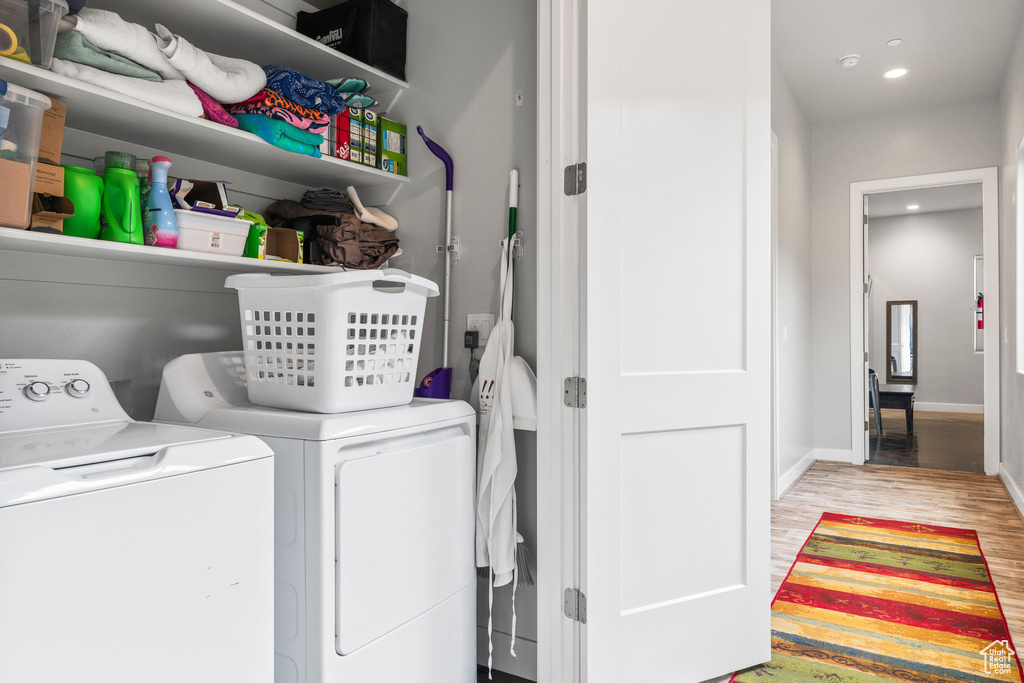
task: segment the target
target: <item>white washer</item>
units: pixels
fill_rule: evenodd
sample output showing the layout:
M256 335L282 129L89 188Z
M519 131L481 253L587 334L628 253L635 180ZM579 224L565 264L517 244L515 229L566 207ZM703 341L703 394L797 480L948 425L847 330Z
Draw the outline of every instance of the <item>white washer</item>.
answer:
M156 419L260 436L274 450L276 478L275 549L275 682L283 683L474 683L476 679L476 585L474 561L475 412L465 402L415 400L408 406L337 414L304 413L251 405L246 393L242 352L183 355L165 366Z
M274 669L269 652L273 637L273 459L271 450L257 439L190 428L134 422L120 408L102 372L89 362L69 360L0 360L0 681L43 683L182 683L271 683Z

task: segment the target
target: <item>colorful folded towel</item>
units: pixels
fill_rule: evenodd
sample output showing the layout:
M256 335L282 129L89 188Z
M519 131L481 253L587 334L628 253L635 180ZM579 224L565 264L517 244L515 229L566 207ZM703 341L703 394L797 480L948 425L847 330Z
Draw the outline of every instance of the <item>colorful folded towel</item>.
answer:
M288 151L305 154L318 158L322 156L319 147L323 142L323 137L297 128L283 121L256 114L236 114L240 129L254 134L271 144Z
M159 74L127 58L96 46L87 39L82 32L75 29L57 33L54 51L54 56L60 59L90 66L108 72L155 82L163 80Z
M174 34L162 24L156 24L156 44L171 66L181 72L185 78L199 87L216 100L223 103L241 101L254 95L262 90L266 83L266 76L259 66L249 61L205 52L195 47L184 38Z
M266 65L263 69L267 77L267 89L272 90L282 95L296 104L311 108L330 115L341 113L347 106L344 96L325 83L314 79L292 69L277 65Z
M207 119L226 126L237 128L239 124L236 118L226 111L223 105L213 99L210 95L194 84L189 82L188 85L195 93L199 99L203 107L204 115Z
M328 129L330 122L330 117L322 112L296 104L275 91L264 89L256 96L246 101L227 106L228 111L234 114L258 114L285 121L296 127L319 135Z

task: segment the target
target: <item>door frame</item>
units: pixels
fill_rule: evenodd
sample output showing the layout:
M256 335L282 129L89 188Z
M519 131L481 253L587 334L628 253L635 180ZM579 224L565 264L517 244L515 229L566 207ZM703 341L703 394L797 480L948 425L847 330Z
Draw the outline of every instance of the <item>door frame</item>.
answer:
M851 318L850 352L851 404L851 463L864 464L868 442L863 428L867 407L867 384L864 335L865 326L864 285L866 281L865 263L864 196L876 193L951 185L982 183L983 252L985 259L984 284L986 323L984 333L984 463L986 475L998 475L1000 459L1000 377L999 202L998 167L982 168L850 183L850 296Z
M776 133L772 129L771 134L771 492L771 500L778 501L783 493L780 478L779 460L780 456L779 371L779 351L778 288L779 214L779 141Z
M582 437L580 411L563 405L563 378L582 375L581 231L583 202L580 197L565 196L563 168L584 159L582 144L585 116L582 108L583 49L581 43L584 6L574 0L537 0L537 221L537 262L538 276L537 333L538 420L537 439L537 683L579 683L581 675L582 625L565 617L562 610L563 589L581 586L581 504L578 496Z

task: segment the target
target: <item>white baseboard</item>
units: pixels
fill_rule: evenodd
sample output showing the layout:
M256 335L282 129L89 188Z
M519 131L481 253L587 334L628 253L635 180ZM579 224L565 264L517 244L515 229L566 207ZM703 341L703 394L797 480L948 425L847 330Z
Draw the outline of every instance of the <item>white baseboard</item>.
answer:
M803 475L815 462L814 452L812 449L802 458L784 473L780 477L777 488L779 498L785 495L788 491Z
M813 459L827 461L852 462L853 456L852 450L846 449L839 449L817 448L812 451Z
M1021 487L1008 473L1004 465L1000 464L999 475L1001 479L1018 509L1023 519L1024 517L1024 491Z
M530 681L537 681L537 642L520 637L516 638L516 651L517 657L512 657L510 650L511 635L493 630L493 669L520 677ZM486 626L478 626L477 649L477 662L485 667L487 663L487 633Z
M914 406L915 411L931 412L969 413L974 414L984 414L984 404L933 403L915 401Z

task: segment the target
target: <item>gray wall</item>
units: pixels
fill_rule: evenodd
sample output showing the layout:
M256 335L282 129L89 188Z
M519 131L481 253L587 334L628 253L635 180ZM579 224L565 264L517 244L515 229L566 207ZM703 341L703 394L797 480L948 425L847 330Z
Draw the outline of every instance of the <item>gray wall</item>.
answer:
M813 451L813 412L811 400L811 231L810 209L811 163L811 128L782 73L773 62L772 69L772 128L778 139L778 219L776 281L776 333L777 365L776 388L778 399L778 474L785 482L797 475L802 462Z
M1018 177L1017 148L1024 133L1024 29L1022 31L1009 66L1001 98L1001 109L1003 137L1001 143L1000 271L1001 319L1004 343L1000 347L1001 449L1002 468L1010 480L1010 488L1016 488L1018 505L1024 510L1024 500L1019 497L1024 487L1024 375L1018 374L1015 368L1018 362L1016 347L1021 331L1015 310L1019 296L1018 283L1022 274L1018 273L1015 255L1020 246L1016 223L1016 205L1024 199L1016 195L1015 189Z
M830 450L843 451L848 456L851 445L850 366L850 216L849 195L851 182L996 166L1003 157L998 99L993 98L894 112L874 116L818 124L812 128L812 231L813 393L815 428L815 445L822 457Z
M534 2L468 3L461 0L414 0L403 4L410 8L408 78L411 85L394 110L397 119L407 122L411 133L417 123L453 156L455 167L454 231L461 239L462 257L452 270L453 289L449 357L456 374L452 397L469 399L469 351L462 347L467 313L497 313L499 242L507 232L507 190L512 167L520 170L519 227L526 233L525 254L516 267L516 351L536 369L536 52L536 8ZM444 263L433 249L444 240L444 169L417 137L410 140L411 180L390 208L400 220L403 255L392 264L441 283ZM517 660L508 656L508 635L511 631L511 590L504 588L495 590L495 667L533 680L536 676L536 590L528 586L517 594ZM536 439L533 433L517 432L519 472L517 483L520 530L536 557ZM425 372L441 363L440 297L429 302L420 365ZM480 645L486 654L486 584L481 580L479 594ZM517 107L515 93L523 90L524 104Z
M917 403L962 404L975 407L983 405L983 356L973 351L975 323L974 315L970 308L977 293L974 289L973 256L984 252L981 208L871 219L869 229L869 273L872 279L869 332L870 336L869 360L884 384L888 354L886 343L886 301L918 300L918 350L919 374L916 392Z
M410 12L407 75L411 86L389 114L409 125L410 180L389 209L399 218L402 255L391 264L440 283L444 266L434 247L442 242L444 214L444 171L414 133L417 123L452 154L455 161L455 229L462 241L462 259L454 269L450 361L456 370L454 397L469 398L468 351L461 349L466 313L497 312L498 243L506 230L508 173L515 166L521 175L519 223L526 234L526 254L517 267L516 350L536 368L536 10L534 2L468 3L455 0L400 0ZM0 357L84 358L97 363L111 378L132 380L131 413L138 419L151 419L162 369L166 361L185 353L239 348L236 296L222 289L223 275L204 271L0 253ZM536 593L527 588L518 593L519 660L502 655L502 633L510 631L509 591L497 591L495 618L497 666L531 679L536 673ZM230 179L232 199L258 211L272 198L298 198L303 188L171 155L177 172L198 177ZM532 433L518 433L520 530L532 545L536 535L536 439ZM78 163L111 147L149 156L158 151L68 131L64 163ZM441 364L440 304L437 298L428 305L420 364L421 375ZM315 9L298 0L243 0L245 5L286 24L298 9ZM521 89L525 102L517 107L515 93Z

